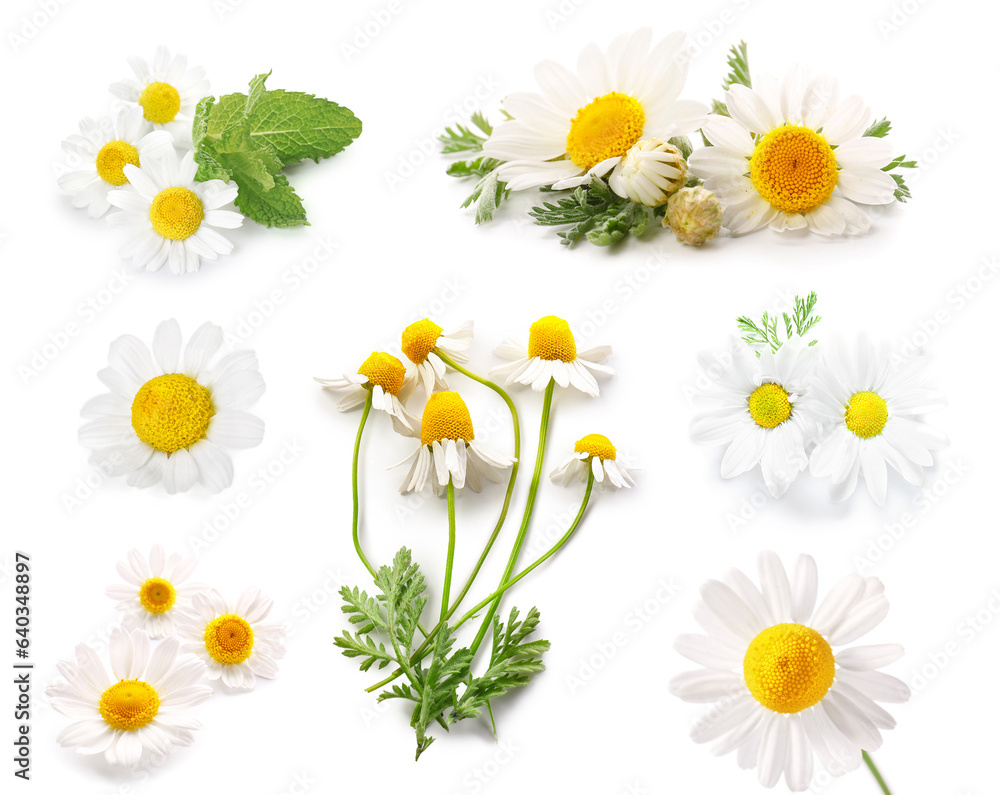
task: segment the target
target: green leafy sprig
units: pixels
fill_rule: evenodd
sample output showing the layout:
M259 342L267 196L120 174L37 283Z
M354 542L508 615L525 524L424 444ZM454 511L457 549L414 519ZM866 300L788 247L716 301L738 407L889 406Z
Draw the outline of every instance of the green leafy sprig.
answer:
M752 84L749 68L747 45L745 41L741 41L740 43L731 47L727 60L730 71L722 82L722 91L728 91L731 86L735 84L743 85L750 88ZM724 102L719 100L712 100L712 113L719 115L729 116L728 108Z
M462 204L463 208L475 205L475 220L477 224L491 221L499 205L508 197L510 192L505 183L499 179L497 169L503 162L492 158L481 156L472 159L456 161L449 166L446 173L450 176L458 178L476 178L477 182L473 191ZM492 124L479 112L472 114L470 126L458 124L448 128L438 138L442 145L442 154L454 154L481 153L484 144L492 132Z
M570 226L567 230L558 233L562 244L569 246L582 239L601 246L607 246L619 242L629 234L640 237L649 226L650 212L646 207L619 196L612 191L606 181L595 176L589 184L579 186L568 195L552 203L547 202L533 208L529 213L537 225L546 226Z
M897 185L894 195L899 202L905 203L912 195L902 174L892 173L901 168L912 169L917 167L916 161L906 159L906 155L899 155L880 170L888 173L893 178ZM885 117L875 122L863 133L863 137L885 137L892 128L891 122Z
M784 342L794 335L803 337L823 318L813 314L818 298L814 290L805 299L795 296L793 314L783 313L779 316L764 312L759 323L752 320L747 316L737 317L737 325L746 343L751 346L767 344L775 352L781 348ZM785 333L785 341L781 337L778 330L779 320L782 321ZM816 344L816 339L807 343L811 346Z

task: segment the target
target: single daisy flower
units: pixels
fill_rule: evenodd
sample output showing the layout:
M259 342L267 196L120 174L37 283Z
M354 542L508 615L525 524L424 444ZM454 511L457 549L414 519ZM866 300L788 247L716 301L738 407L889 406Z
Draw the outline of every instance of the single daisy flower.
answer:
M401 348L403 353L416 367L417 376L427 396L437 389L447 389L448 385L445 376L447 367L438 354L439 351L458 363L468 362L468 357L465 351L470 347L473 334L473 321L466 321L458 329L445 333L443 328L429 319L424 319L415 322L406 327L402 333Z
M919 420L916 415L943 407L945 402L941 394L925 387L926 369L921 361L912 361L895 370L888 344L883 343L877 348L863 335L851 347L838 338L825 344L813 387L821 417L833 427L812 452L809 463L811 475L832 478L832 495L835 500L843 500L854 492L860 472L873 499L880 505L884 505L887 487L887 464L901 474L906 481L914 485L923 484L924 468L933 464L932 451L944 449L949 442L944 434Z
M283 658L286 652L283 641L288 629L283 625L263 622L272 609L273 601L263 596L258 588L252 587L244 591L234 605L214 590L197 594L192 598L190 607L179 615L177 620L178 636L185 640L184 649L197 655L208 666L207 679L221 679L224 684L233 688L254 689L257 677L272 679L277 676L278 668L277 661Z
M569 485L575 479L586 483L591 472L598 487L610 490L632 487L635 483L631 475L632 469L619 460L619 452L606 436L598 434L588 434L574 444L574 453L563 461L549 476L553 481L564 486Z
M370 392L372 397L372 408L385 412L390 415L395 429L400 433L411 432L419 428L419 420L406 410L402 401L411 390L415 382L399 359L385 352L373 352L362 364L356 374L347 373L337 378L328 379L314 378L324 389L345 394L336 406L341 411L348 411L365 403Z
M904 703L910 696L908 687L897 678L877 670L901 658L904 649L897 645L850 645L875 628L887 616L889 606L879 579L852 574L841 579L816 609L818 579L814 558L800 554L789 577L775 552L764 552L758 557L760 589L740 570L730 569L721 582L712 580L703 585L693 614L707 635L680 635L675 649L703 667L674 677L669 691L686 701L713 704L692 729L692 738L699 743L713 742L712 753L721 755L735 751L741 768L757 768L760 784L772 788L783 775L790 791L804 791L810 786L815 756L833 777L855 769L862 763L862 752L877 750L882 744L881 730L894 728L894 718L876 702Z
M107 198L108 192L129 182L123 170L126 165L140 166L153 158L161 157L173 149L172 137L166 131L154 131L151 124L143 120L141 111L137 108L121 108L108 130L89 118L82 119L79 126L80 134L72 135L61 143L63 150L79 159L79 166L59 177L57 185L70 196L74 207L87 209L88 217L100 218L112 207Z
M135 75L135 79L127 79L110 85L110 92L114 96L129 103L134 103L140 108L145 119L159 129L163 129L169 132L178 145L191 146L192 138L192 126L197 103L209 93L210 87L202 67L187 68L186 56L180 55L170 56L168 49L160 45L156 51L152 65L140 58L131 55L127 60Z
M810 380L816 365L815 349L797 337L785 342L775 353L770 346L764 346L759 355L741 340L732 340L732 364L720 372L709 389L700 398L712 407L695 417L691 424L691 440L703 444L728 445L721 464L722 478L732 478L759 466L767 489L772 496L779 498L807 465L806 447L818 434L820 427L814 402L810 400ZM704 354L699 357L706 370L717 365L714 357Z
M497 126L483 147L484 155L506 162L499 167L499 177L512 191L550 185L558 189L573 187L612 171L612 187L621 171L620 161L635 144L645 138L668 138L694 132L699 128L708 109L701 103L678 98L686 80L688 61L684 53L686 34L679 32L670 34L651 49L651 30L646 28L616 38L605 53L595 44L588 45L580 54L576 73L551 61L540 62L534 72L541 93L512 93L503 100L503 111L513 118Z
M144 758L164 756L175 747L191 745L192 730L200 728L200 723L186 714L190 708L206 700L212 693L211 687L201 683L206 674L205 664L189 655L179 656L181 642L175 637L163 639L151 652L149 637L140 628L130 632L116 626L109 635L110 673L93 648L83 643L75 648L76 662L60 661L56 667L65 680L45 688L54 710L75 720L56 737L62 747L75 747L81 755L103 753L108 764L135 768Z
M186 582L196 564L196 559L175 553L167 557L162 546L157 544L152 547L148 559L135 549L129 551L125 560L117 562L116 569L126 584L117 584L106 587L106 594L117 601L116 608L124 613L122 625L126 630L142 629L152 638L166 637L174 634L174 621L178 608L183 608L194 594L208 587L202 584Z
M134 335L122 335L110 345L109 366L98 373L98 378L112 391L89 400L80 413L88 420L78 434L82 444L93 451L92 462L106 467L112 475L127 474L127 484L143 488L162 481L168 493L183 492L199 482L213 493L232 485L233 465L227 450L258 446L263 437L263 421L245 411L264 393L265 386L253 351L233 351L212 363L224 340L221 327L206 322L196 331L182 351L180 327L175 319L161 322L154 333L152 351Z
M424 409L419 431L420 445L412 454L394 466L412 462L399 492L422 491L429 481L436 495L444 495L450 478L456 490L467 486L474 492L480 492L482 478L498 483L503 470L510 468L515 459L506 456L481 443L476 441L470 413L465 403L457 392L441 391L430 395Z
M240 227L244 217L233 209L223 209L235 200L238 190L235 182L226 183L221 180L195 181L197 167L191 150L179 162L175 150L140 167L126 164L124 172L130 184L128 189L110 191L107 196L108 202L122 210L108 216L109 225L125 227L130 236L120 251L122 257L131 257L136 267L155 272L168 261L174 274L198 272L202 258L213 260L232 251L234 244L214 228L232 229Z
M870 227L870 217L856 205L879 205L894 202L895 180L881 169L893 159L890 143L883 138L864 135L871 119L871 111L857 95L839 101L836 80L825 75L810 80L802 68L792 69L782 82L768 75L754 78L752 89L736 83L726 92L726 105L732 118L711 114L701 130L713 145L696 150L688 160L691 173L705 180L704 187L716 193L724 208L724 225L736 236L767 226L778 231L807 228L814 233L827 236L864 234Z
M504 377L506 385L513 382L531 386L534 391L543 391L553 378L560 387L572 386L595 398L599 393L599 387L592 372L614 375L614 370L602 364L612 352L610 346L600 346L578 353L575 339L566 320L554 316L545 316L530 325L528 346L513 338L506 338L494 352L502 358L510 360L510 364L499 366L490 371L491 377Z

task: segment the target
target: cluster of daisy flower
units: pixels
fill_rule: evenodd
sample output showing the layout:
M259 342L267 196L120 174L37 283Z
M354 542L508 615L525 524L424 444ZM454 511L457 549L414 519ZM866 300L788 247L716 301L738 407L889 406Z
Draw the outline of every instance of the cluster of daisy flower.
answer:
M947 447L947 436L922 421L920 415L944 406L944 397L926 386L927 370L919 357L898 362L887 343L874 343L864 334L850 341L838 337L819 344L805 338L819 318L813 315L816 299L815 292L806 299L796 297L794 311L779 318L765 314L759 323L743 316L737 321L744 337L734 337L726 353L702 353L698 361L711 385L696 397L708 408L691 422L691 437L698 443L727 446L721 465L722 477L731 478L759 467L769 494L779 498L803 470L832 481L831 496L838 501L850 497L862 477L873 500L884 506L890 466L912 485L923 483L924 468L933 465L932 452Z
M593 397L600 395L597 377L614 374L604 363L612 350L605 346L579 352L567 321L551 315L532 323L527 344L512 338L505 339L495 353L509 362L490 371L491 381L466 369L474 331L471 321L449 332L427 318L411 324L402 332L400 357L386 352L373 352L354 372L317 382L342 396L337 405L341 411L364 407L353 454L353 539L356 551L382 593L375 601L355 587L340 590L355 635L346 631L335 641L347 657L360 658L362 671L395 663L395 673L367 690L377 690L405 673L411 683L385 690L380 697L416 700L417 757L434 741L425 731L435 721L445 726L489 708L490 700L526 683L543 666L540 659L549 642L529 639L539 620L534 607L521 621L515 608L505 626L495 615L503 593L559 550L574 533L587 508L594 487L611 490L633 487L632 470L606 435L588 434L576 441L572 452L549 474L553 481L567 485L579 480L586 484L580 511L564 537L533 562L516 572L543 470L547 433L556 387L573 388ZM416 493L430 486L435 494L447 497L449 537L439 623L428 631L420 623L426 602L424 581L407 548L398 552L391 566L375 567L363 552L359 529L358 470L363 431L372 408L388 415L396 432L414 440L414 449L399 465L409 465L399 491ZM450 619L470 589L505 524L520 459L520 433L517 409L503 385L522 384L544 394L535 469L519 531L514 541L504 574L497 588L455 622ZM457 598L450 596L456 539L455 496L461 490L481 491L484 481L499 482L507 476L507 489L500 516L478 562ZM510 410L514 434L513 451L499 451L477 440L469 407L451 384L456 372L496 393ZM492 630L494 636L489 671L483 678L474 678L469 669L486 634ZM468 620L486 613L471 645L454 652L454 632ZM411 409L418 390L425 398L419 414ZM447 667L450 676L434 679L441 667ZM413 648L418 629L424 641ZM425 657L431 657L429 670L422 667Z
M502 101L506 120L494 128L478 113L471 126L450 128L441 138L444 153L471 158L451 164L449 175L479 180L465 206L475 203L477 223L491 219L498 205L513 190L573 191L530 212L537 224L566 227L560 234L565 245L584 239L602 246L645 233L651 221L659 220L687 245L703 245L721 232L739 236L765 227L780 231L802 229L824 236L864 234L871 222L859 205L884 205L910 197L899 169L915 167L916 163L894 155L885 137L891 127L887 120L872 122L872 113L858 96L839 97L837 80L795 67L782 79L750 73L745 42L731 50L730 73L724 82L725 100L709 106L681 97L690 60L685 33L672 33L654 45L649 28L617 37L605 52L593 43L581 52L576 72L546 60L534 69L539 93L511 93ZM695 150L688 136L698 131L706 145Z
M94 648L84 643L75 648L75 661L61 661L56 666L64 680L47 687L46 693L54 709L74 720L56 737L59 744L85 754L103 754L110 765L134 767L172 752L175 747L190 745L200 723L188 713L214 693L208 682L219 680L230 689L254 689L258 678L273 679L277 674L278 662L284 655L285 626L266 621L273 603L255 587L247 588L234 603L209 586L189 581L196 560L175 553L167 556L162 546L154 544L148 557L132 549L116 568L124 583L109 586L106 591L122 614L122 624L110 633L109 644L110 671Z

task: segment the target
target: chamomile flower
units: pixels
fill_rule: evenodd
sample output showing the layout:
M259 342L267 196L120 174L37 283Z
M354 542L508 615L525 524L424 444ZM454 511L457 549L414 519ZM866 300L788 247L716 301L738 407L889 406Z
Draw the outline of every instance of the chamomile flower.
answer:
M576 441L573 454L564 460L549 476L553 481L564 486L569 485L575 479L586 483L591 472L598 487L611 490L629 488L635 484L631 474L632 470L619 459L619 452L607 437L600 434L589 434Z
M878 670L903 656L899 645L850 645L875 628L887 615L889 606L879 579L852 574L842 578L816 608L818 580L815 561L809 555L799 555L790 578L774 552L763 552L758 559L760 589L742 572L732 568L721 581L712 580L703 585L693 614L707 635L680 635L675 643L678 652L704 667L678 676L670 682L671 693L687 701L713 704L691 730L696 743L713 742L712 753L721 755L736 751L740 767L757 768L760 784L772 788L783 776L790 791L804 791L810 786L815 756L832 777L856 769L862 763L862 751L876 751L882 744L881 731L896 726L893 717L875 702L905 702L910 691L902 681Z
M265 388L253 351L233 351L212 363L223 342L222 328L210 323L202 324L182 350L180 329L176 319L161 322L154 333L152 351L134 335L122 335L110 345L109 366L98 373L98 378L112 391L89 400L80 412L87 420L78 434L83 445L93 451L91 460L113 475L127 474L127 484L143 488L162 482L168 493L183 492L199 482L214 493L231 485L234 469L227 450L255 447L263 437L263 421L245 411L259 399Z
M152 125L143 120L141 111L137 108L121 108L112 123L108 120L102 125L89 118L82 119L79 126L80 133L72 135L61 143L63 150L76 159L79 167L62 174L58 180L59 187L70 195L73 207L86 208L89 218L100 218L112 207L107 198L108 192L129 182L123 170L126 165L140 166L153 158L162 157L173 148L172 137L166 132L153 130Z
M109 224L126 228L130 235L120 252L122 257L131 257L136 267L155 272L168 262L174 274L198 272L202 258L213 260L232 251L234 244L215 229L238 229L244 217L234 210L222 209L234 201L238 192L237 183L218 180L194 181L198 167L190 150L179 162L175 150L141 168L127 164L123 170L130 183L129 189L109 191L108 202L122 210L108 216Z
M767 226L778 231L805 228L821 236L858 235L868 231L871 219L857 205L878 205L892 203L897 184L883 169L893 158L891 146L884 138L864 135L871 119L871 111L857 95L838 100L837 82L826 75L810 79L799 66L788 73L783 81L764 75L753 79L753 89L737 84L728 89L725 102L731 116L710 115L701 130L713 145L696 150L689 159L691 173L705 180L704 186L715 193L724 206L724 225L736 236Z
M167 130L180 146L191 146L193 120L197 103L209 93L209 85L202 67L187 68L186 56L180 55L171 56L167 48L160 46L156 51L152 65L134 55L127 60L135 75L135 79L129 78L111 85L110 90L113 96L130 103L135 103L141 110L145 119L159 129Z
M164 756L175 747L190 745L193 740L192 730L200 728L200 723L187 714L189 709L207 699L212 693L211 687L201 683L206 674L205 664L189 655L179 656L181 642L175 637L164 639L151 652L149 637L140 628L130 632L115 626L109 637L110 672L91 646L80 644L75 651L76 662L59 661L56 668L66 681L53 684L45 690L55 710L75 720L57 736L57 742L63 747L75 747L82 755L103 753L108 764L133 768L146 758Z
M192 598L190 607L177 617L178 636L185 641L184 649L193 653L207 664L207 679L216 679L233 688L254 689L258 677L272 679L276 677L278 670L277 661L285 656L283 641L288 629L283 625L264 622L272 609L273 601L263 596L258 588L252 587L244 591L234 605L214 590L197 594Z
M341 411L348 411L365 403L370 392L372 396L372 408L385 412L390 415L395 429L400 433L416 430L420 421L406 410L402 401L411 390L415 382L399 359L385 352L373 352L361 365L356 374L348 373L333 379L313 378L326 389L344 394L336 407Z
M506 162L499 169L499 177L513 191L553 184L558 189L572 187L613 171L612 185L616 184L622 157L641 139L655 137L665 139L697 131L708 109L699 102L678 99L686 80L685 33L672 33L651 48L651 31L647 28L615 38L605 53L594 43L586 47L579 56L577 73L548 60L538 64L534 73L541 93L512 93L503 100L504 111L514 118L497 126L482 148L487 156Z
M510 360L510 364L499 366L490 371L491 377L504 377L507 384L514 382L531 386L534 391L543 391L553 379L561 387L572 386L595 398L599 393L599 387L593 373L613 375L614 370L602 364L611 353L611 346L602 346L578 352L575 339L566 320L554 316L545 316L530 325L528 346L513 338L506 338L494 352L502 358Z
M442 391L430 395L424 409L419 431L420 445L412 454L394 466L412 463L399 492L422 491L429 481L436 495L443 495L450 479L457 490L467 486L474 492L480 492L482 478L498 483L504 470L511 467L515 459L510 458L475 440L475 436L470 413L463 399L456 392Z
M447 389L448 385L445 376L447 367L438 354L438 350L459 364L469 361L465 351L470 347L473 334L473 321L466 321L458 329L446 333L443 328L429 319L424 319L408 325L402 333L401 348L403 353L416 367L417 376L427 396L437 389Z
M733 338L731 349L732 364L721 370L715 358L705 354L699 357L702 368L719 372L712 386L700 399L711 408L695 417L691 425L691 436L696 443L728 445L721 464L721 477L732 478L759 466L767 488L773 497L780 497L808 463L806 447L819 432L816 408L810 398L810 379L816 364L815 350L799 338L788 340L775 352L765 345L759 356L741 340Z
M174 619L179 608L183 608L194 594L208 587L202 584L186 582L197 562L193 557L184 557L176 553L167 557L161 545L153 545L148 558L135 549L129 551L125 560L118 562L116 569L126 584L117 584L106 587L106 594L117 601L116 608L124 613L122 625L126 630L142 629L152 638L162 638L174 634Z
M884 505L887 488L887 464L899 472L907 482L919 486L923 481L923 468L934 464L931 451L944 449L949 441L943 433L920 421L917 415L943 407L945 403L942 395L925 387L926 369L917 359L895 369L888 344L877 347L862 335L851 346L839 338L825 344L813 391L817 398L820 415L833 428L812 452L809 463L811 475L832 478L832 495L835 500L843 500L855 491L859 474L863 476L871 496L880 505Z

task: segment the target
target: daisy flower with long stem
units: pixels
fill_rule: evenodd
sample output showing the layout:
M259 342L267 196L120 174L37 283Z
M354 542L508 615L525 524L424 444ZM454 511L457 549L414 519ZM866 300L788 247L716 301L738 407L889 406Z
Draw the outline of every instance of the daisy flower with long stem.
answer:
M633 487L635 483L631 474L632 469L619 459L619 452L607 436L600 434L588 434L575 442L573 454L569 456L554 470L550 473L550 479L559 484L565 486L576 480L586 482L589 476L593 476L599 488L613 490Z
M882 747L881 731L895 727L894 718L876 702L904 703L911 693L901 680L878 670L902 657L903 649L897 645L850 645L877 627L888 613L889 605L880 580L851 573L837 583L817 608L818 575L814 558L800 554L789 576L775 552L762 552L758 560L760 588L738 569L729 570L720 581L712 580L703 585L693 614L707 635L680 635L676 642L677 651L703 667L673 678L669 690L686 701L713 704L690 732L696 743L713 743L712 753L721 755L736 751L740 767L757 768L760 784L772 788L783 776L790 791L801 792L809 788L816 759L834 777L868 764L886 795L889 791L868 752Z
M181 643L175 636L164 639L151 651L149 636L139 628L130 632L115 626L109 637L110 673L93 648L83 643L75 648L75 662L61 661L56 667L66 682L58 682L45 689L53 708L76 721L58 734L57 742L64 747L74 747L82 754L103 754L108 764L135 768L144 758L164 756L177 747L190 745L193 740L192 730L200 728L200 723L188 715L188 710L210 697L213 690L202 682L207 672L206 665L191 655L180 656Z
M446 378L447 366L443 358L462 363L469 361L466 352L471 344L473 333L473 321L466 321L453 331L445 332L443 328L431 320L426 318L410 324L402 331L401 350L409 361L415 365L417 377L423 388L425 395L429 396L433 391L449 389Z

